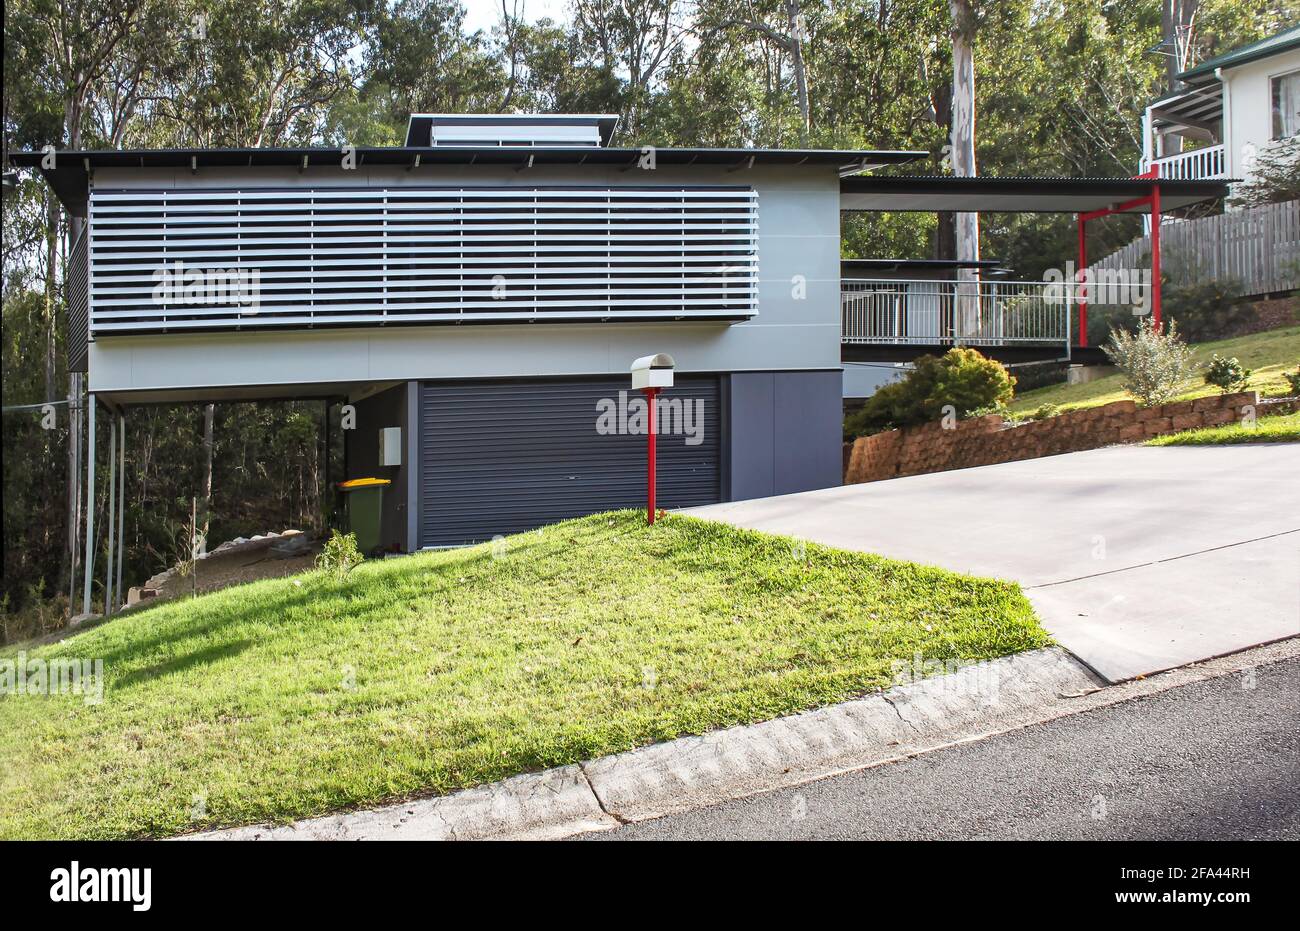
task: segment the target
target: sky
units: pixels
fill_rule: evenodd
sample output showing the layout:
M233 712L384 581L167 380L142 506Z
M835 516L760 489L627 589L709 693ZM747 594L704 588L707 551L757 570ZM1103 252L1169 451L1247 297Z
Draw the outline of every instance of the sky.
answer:
M501 16L501 0L461 0L466 10L465 28L468 33L480 29L486 32L499 23ZM531 23L546 17L559 21L567 20L567 0L522 0L521 4L524 19ZM507 3L513 4L516 0L506 0Z

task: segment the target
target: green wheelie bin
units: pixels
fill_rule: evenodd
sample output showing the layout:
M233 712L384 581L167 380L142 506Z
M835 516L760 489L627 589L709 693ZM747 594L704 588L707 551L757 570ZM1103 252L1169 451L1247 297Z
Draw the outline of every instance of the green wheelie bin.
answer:
M355 534L358 550L367 556L380 546L383 492L385 486L391 484L391 480L373 477L364 477L341 482L338 487L345 495L345 507L347 531Z

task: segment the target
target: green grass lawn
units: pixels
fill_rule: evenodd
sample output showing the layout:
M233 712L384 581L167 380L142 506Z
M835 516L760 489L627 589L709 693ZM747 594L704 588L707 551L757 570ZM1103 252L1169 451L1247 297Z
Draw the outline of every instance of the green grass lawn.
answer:
M169 835L214 826L296 818L427 792L437 793L837 701L889 685L895 660L981 660L1049 644L1018 585L832 549L674 515L648 529L639 512L617 512L558 524L495 544L363 564L342 583L320 573L260 582L132 612L52 645L30 648L28 658L103 658L106 688L100 705L74 695L0 697L0 837L110 838Z
M1145 445L1153 446L1200 445L1213 445L1270 442L1300 442L1300 413L1260 418L1250 427L1237 423L1215 427L1189 430L1157 437L1147 441Z
M1198 344L1195 348L1195 361L1203 367L1215 352L1224 357L1237 357L1245 367L1254 371L1247 389L1260 391L1261 396L1290 394L1290 388L1283 375L1284 371L1295 371L1300 364L1300 326L1293 326L1227 340ZM1050 386L1019 394L1009 406L1013 413L1029 413L1047 402L1065 408L1090 407L1128 398L1121 386L1122 376L1115 374L1086 384ZM1185 386L1178 399L1194 398L1216 393L1219 389L1205 383L1199 371Z

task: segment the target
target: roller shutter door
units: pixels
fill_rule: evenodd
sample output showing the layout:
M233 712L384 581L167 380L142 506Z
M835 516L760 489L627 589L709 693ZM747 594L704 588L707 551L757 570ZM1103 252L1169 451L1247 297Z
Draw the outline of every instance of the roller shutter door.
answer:
M629 401L641 395L628 389L628 378L593 380L430 383L421 387L421 467L420 534L422 546L446 546L481 541L573 517L612 509L644 506L646 438L641 434L602 434L597 431L598 401L609 398L617 405L623 390ZM664 429L678 428L658 437L658 503L666 509L719 502L721 497L721 431L718 378L679 376L677 386L660 394L668 403ZM687 402L697 412L702 404L703 423L684 420ZM698 426L699 443L689 446L683 429Z

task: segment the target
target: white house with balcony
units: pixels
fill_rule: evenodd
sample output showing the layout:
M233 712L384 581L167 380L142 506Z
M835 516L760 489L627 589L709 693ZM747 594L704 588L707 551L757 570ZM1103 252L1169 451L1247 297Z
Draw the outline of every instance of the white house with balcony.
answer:
M1219 55L1179 74L1180 90L1148 105L1144 115L1144 148L1141 172L1157 169L1161 178L1192 180L1225 178L1250 180L1253 160L1267 148L1300 132L1300 25L1270 37Z

